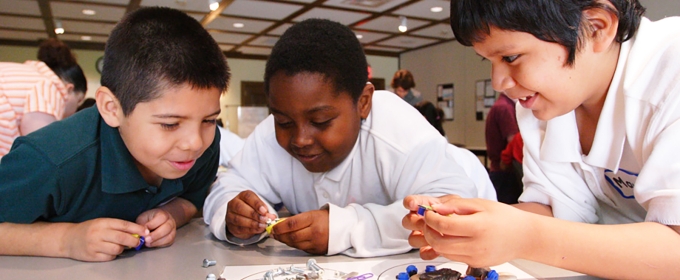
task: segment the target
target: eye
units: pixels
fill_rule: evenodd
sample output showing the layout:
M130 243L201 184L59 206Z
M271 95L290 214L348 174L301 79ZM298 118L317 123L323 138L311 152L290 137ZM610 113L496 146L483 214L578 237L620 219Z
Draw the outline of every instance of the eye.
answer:
M178 127L179 124L178 123L170 124L164 123L162 123L160 124L163 129L168 130L172 130Z
M313 123L311 124L317 127L326 127L330 124L333 119L329 119L325 121L314 121L310 122Z
M502 60L508 63L511 63L515 61L519 56L520 55L513 55L511 56L504 56L503 55Z
M292 127L293 123L291 122L283 122L275 121L275 124L280 127L283 128L287 128Z
M488 60L484 57L481 57L481 61L486 61Z
M216 125L216 119L210 119L208 120L203 120L203 124L204 123L212 125Z

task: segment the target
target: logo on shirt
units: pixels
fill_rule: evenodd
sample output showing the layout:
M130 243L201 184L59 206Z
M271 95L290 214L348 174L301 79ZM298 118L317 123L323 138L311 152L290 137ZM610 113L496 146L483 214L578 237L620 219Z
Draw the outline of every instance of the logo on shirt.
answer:
M619 172L615 174L612 170L606 169L604 173L605 177L607 181L623 198L630 199L634 199L634 190L635 182L638 176L638 174L623 169L619 169Z

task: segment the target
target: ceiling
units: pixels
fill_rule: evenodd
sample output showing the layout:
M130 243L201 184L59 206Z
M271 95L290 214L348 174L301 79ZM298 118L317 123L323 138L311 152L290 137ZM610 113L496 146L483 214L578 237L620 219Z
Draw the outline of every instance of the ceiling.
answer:
M295 0L286 1L264 0L215 0L220 6L212 12L209 7L209 0L81 0L77 1L55 0L0 0L0 44L37 46L40 41L50 37L59 38L73 48L103 50L108 35L120 19L128 12L147 6L164 6L182 10L199 21L209 31L228 57L266 58L279 37L293 24L308 18L326 18L349 26L357 35L367 54L385 56L397 56L401 53L455 40L448 23L449 13L449 1L439 0ZM398 30L403 15L406 19L408 29L405 33ZM54 30L59 23L66 31L58 36ZM440 12L432 12L432 7L442 7Z

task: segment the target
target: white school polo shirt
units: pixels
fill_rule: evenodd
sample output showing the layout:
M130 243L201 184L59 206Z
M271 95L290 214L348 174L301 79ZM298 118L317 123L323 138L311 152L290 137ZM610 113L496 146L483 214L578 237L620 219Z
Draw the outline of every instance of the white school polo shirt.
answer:
M204 208L204 218L211 231L218 239L237 244L250 244L265 236L256 236L248 240L239 240L225 233L225 218L227 203L242 191L253 190L268 204L270 213L276 213L271 206L282 202L292 215L329 206L329 255L341 253L349 256L366 257L403 253L412 249L407 240L410 232L401 226L401 220L408 211L402 206L402 200L406 195L419 194L438 196L446 194L457 194L463 197L479 197L495 200L495 192L482 164L472 153L449 144L425 119L418 111L393 93L385 91L376 91L373 96L371 113L362 124L357 141L347 158L332 170L324 173L313 173L306 170L301 163L286 152L276 141L273 116L266 118L246 140L243 150L230 161L228 170L220 174L207 199Z
M597 222L606 224L650 221L670 225L680 225L680 138L680 27L680 18L673 17L655 22L643 18L635 37L622 44L616 70L606 98L589 155L582 155L573 111L545 122L536 119L528 109L517 106L518 123L525 143L524 170L525 190L519 200L525 202L537 202L552 206L554 216L562 219L593 223Z

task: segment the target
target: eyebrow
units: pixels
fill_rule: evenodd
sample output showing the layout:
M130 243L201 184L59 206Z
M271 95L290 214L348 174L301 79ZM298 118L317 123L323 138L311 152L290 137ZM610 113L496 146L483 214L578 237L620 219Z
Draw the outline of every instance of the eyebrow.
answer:
M509 52L507 51L516 47L513 45L504 45L502 46L491 53L490 53L488 57L492 57L497 55L500 53ZM481 57L485 58L485 57L475 51L476 54Z
M188 117L180 115L170 114L160 114L156 115L151 115L154 117L164 119L172 118L179 119L187 119ZM220 109L215 112L211 114L206 116L207 117L218 115L221 113L221 109Z
M321 106L313 108L305 112L306 114L310 114L315 113L321 111L329 111L333 109L335 107L328 105L323 105L325 106ZM270 106L269 108L272 113L275 114L286 115L286 114L279 110L275 108Z

